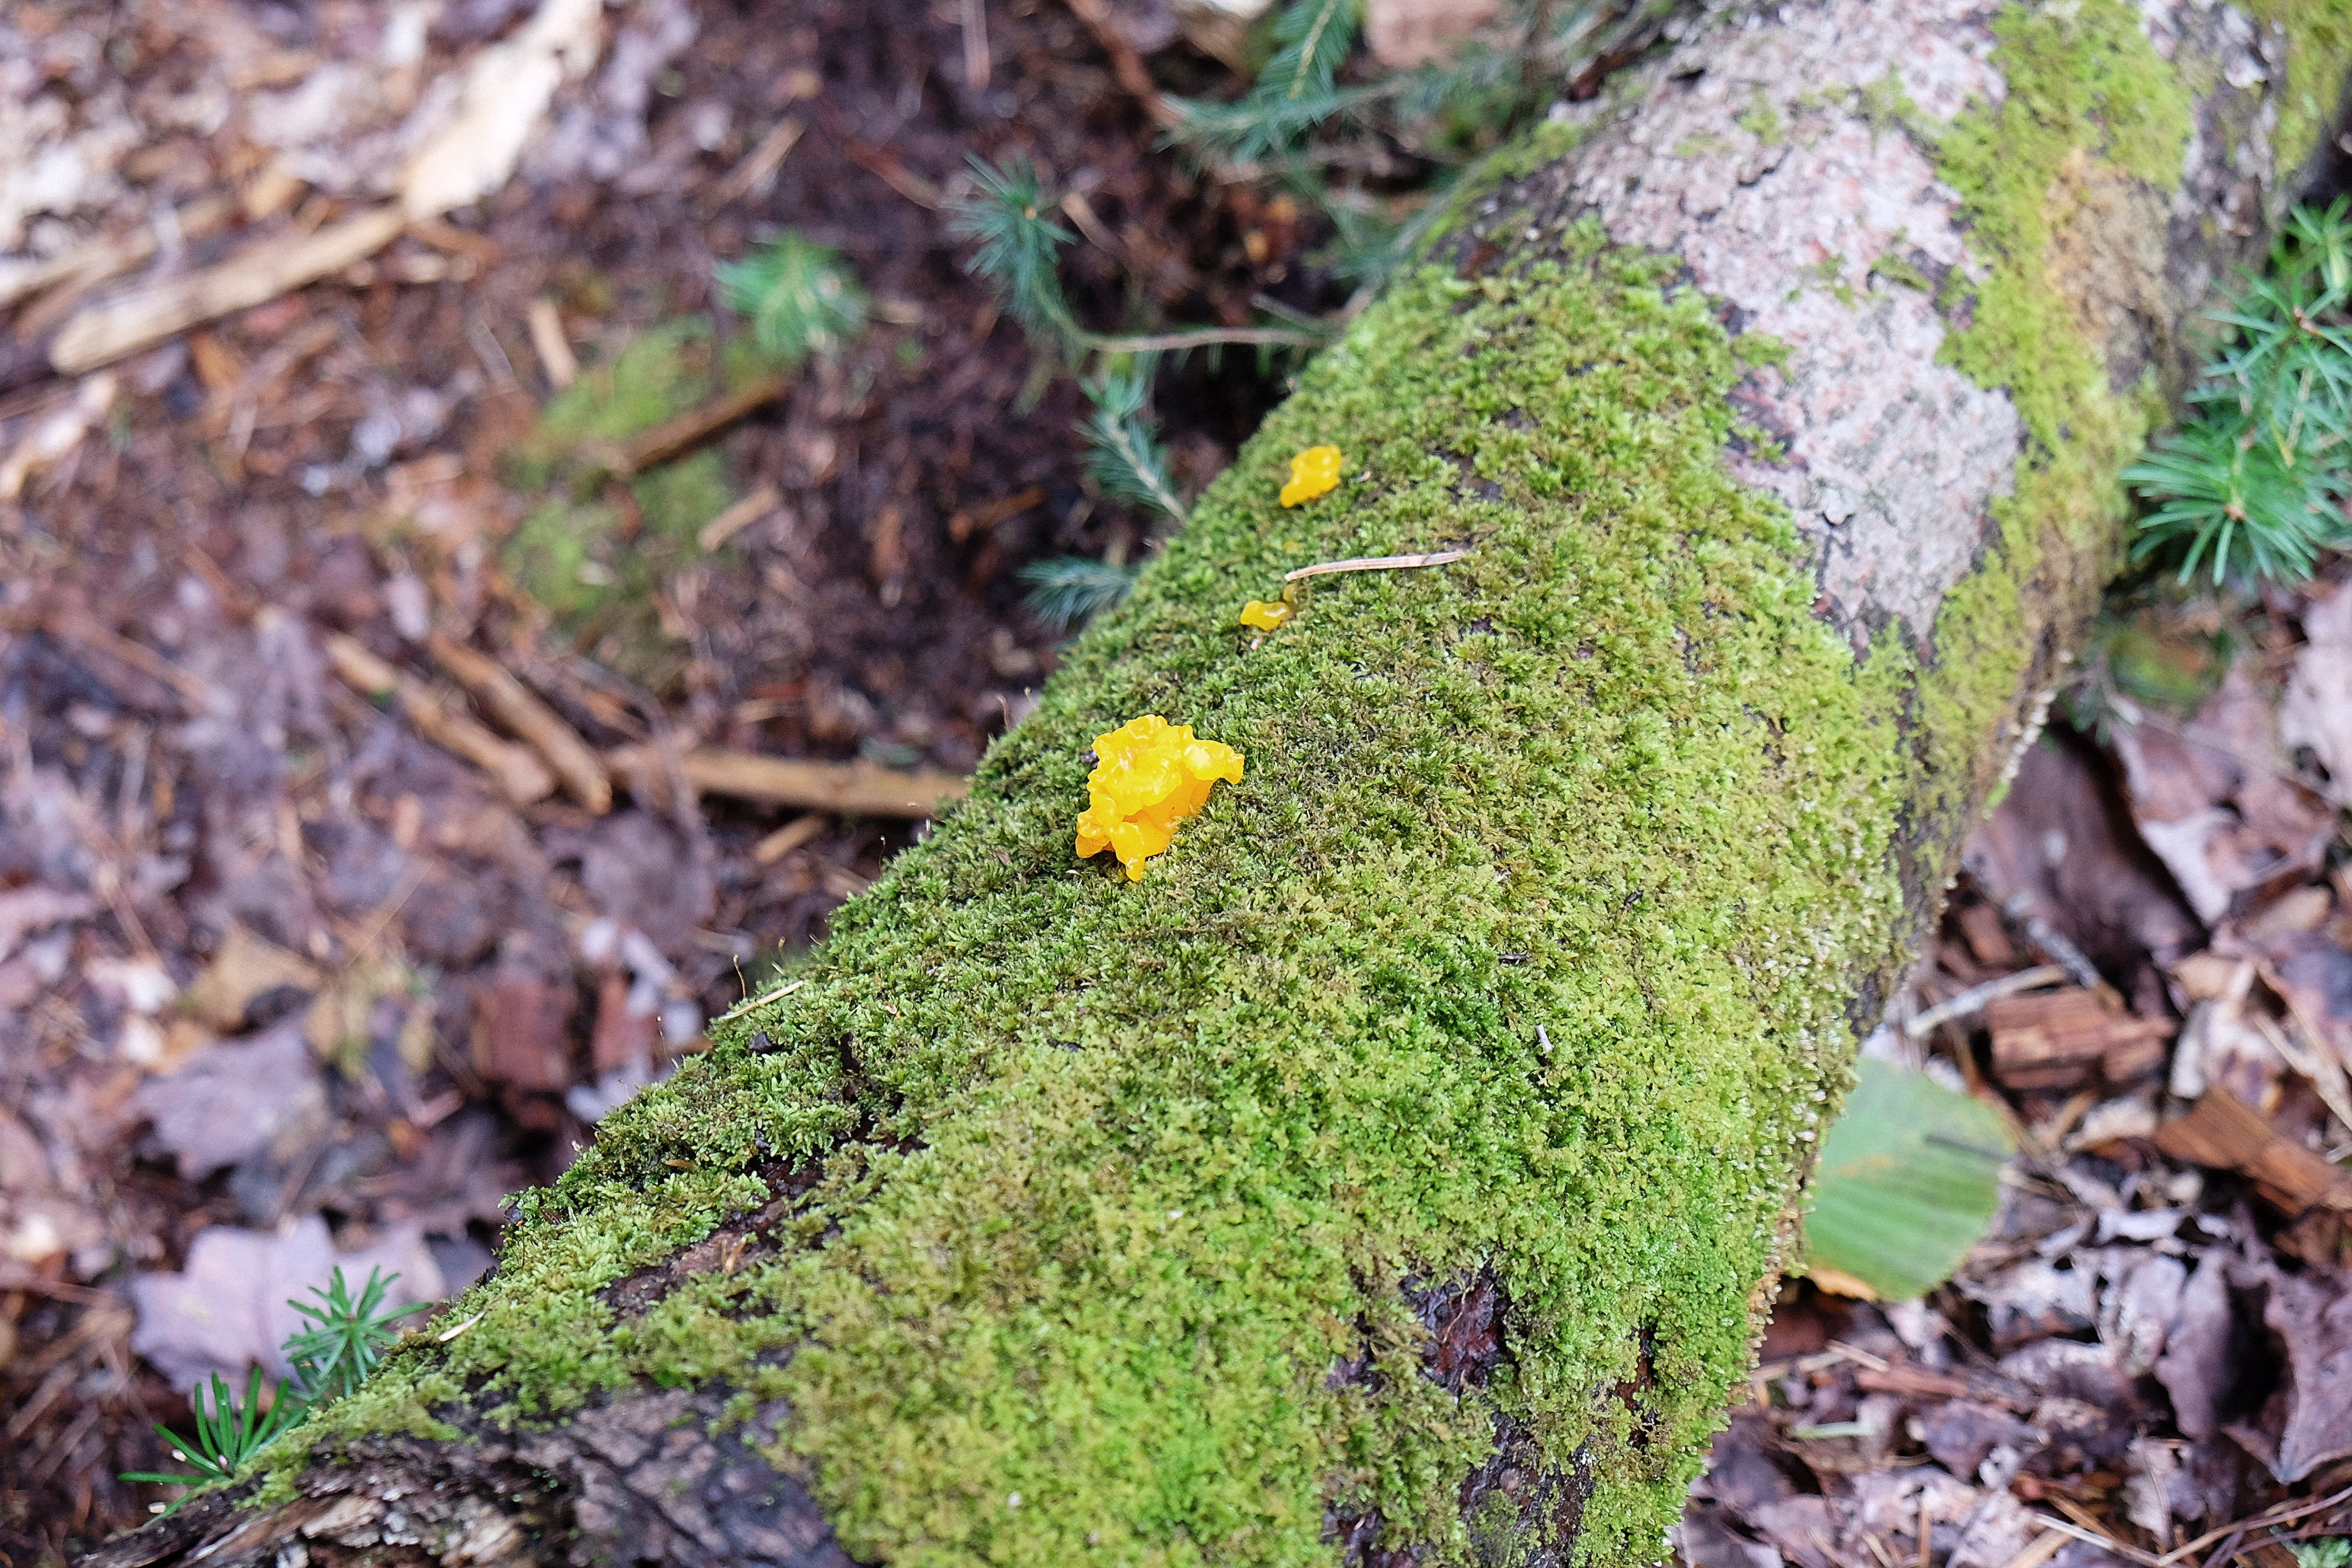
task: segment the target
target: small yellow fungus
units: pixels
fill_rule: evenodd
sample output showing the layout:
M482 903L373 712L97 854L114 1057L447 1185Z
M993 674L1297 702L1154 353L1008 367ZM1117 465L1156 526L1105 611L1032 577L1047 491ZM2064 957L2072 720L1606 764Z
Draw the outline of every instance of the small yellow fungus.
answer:
M1115 852L1131 881L1142 879L1145 860L1167 849L1177 821L1200 812L1216 778L1238 784L1244 773L1244 756L1230 745L1197 739L1189 725L1170 725L1159 715L1148 713L1095 739L1096 766L1088 776L1089 806L1077 819L1075 853L1083 859L1109 849Z
M1295 614L1294 605L1285 602L1261 602L1255 599L1247 602L1239 616L1240 625L1270 632L1286 623Z
M1291 478L1283 487L1279 495L1280 503L1286 508L1294 507L1328 492L1339 483L1342 460L1340 447L1326 445L1307 448L1291 458Z

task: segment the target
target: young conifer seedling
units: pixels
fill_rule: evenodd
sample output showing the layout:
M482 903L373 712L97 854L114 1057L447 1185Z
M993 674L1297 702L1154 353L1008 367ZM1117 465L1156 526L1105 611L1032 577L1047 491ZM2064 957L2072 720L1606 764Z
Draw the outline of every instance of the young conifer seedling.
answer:
M289 1336L280 1346L296 1376L279 1380L266 1409L261 1402L263 1372L254 1367L241 1403L217 1372L211 1376L209 1409L203 1384L192 1392L190 1402L195 1423L195 1436L184 1439L158 1424L154 1428L173 1459L187 1466L188 1473L124 1472L119 1478L127 1481L193 1487L240 1479L259 1450L297 1424L315 1406L355 1391L396 1338L395 1320L425 1309L422 1303L379 1311L389 1285L399 1278L373 1269L355 1301L339 1265L325 1289L311 1287L319 1305L288 1301L311 1326ZM168 1506L156 1505L158 1512L173 1512L186 1497Z
M2273 249L2268 275L2252 282L2236 305L2211 318L2234 330L2231 342L2206 368L2189 396L2199 412L2158 443L2123 478L2159 505L2141 523L2133 558L2179 558L2181 582L2205 569L2216 585L2231 577L2289 583L2308 577L2319 552L2352 542L2343 508L2352 490L2352 224L2345 197L2323 210L2301 209L2291 216Z
M786 365L795 365L812 353L835 354L865 326L868 300L836 252L788 229L740 261L719 264L714 274L727 305L751 321L757 343L763 353Z

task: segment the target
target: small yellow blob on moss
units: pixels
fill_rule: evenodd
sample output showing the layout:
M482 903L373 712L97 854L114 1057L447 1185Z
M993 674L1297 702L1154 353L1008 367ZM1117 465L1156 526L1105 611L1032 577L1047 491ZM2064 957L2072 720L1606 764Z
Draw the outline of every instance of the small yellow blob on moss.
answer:
M1241 625L1261 630L1271 631L1286 624L1295 614L1294 606L1287 603L1251 600L1246 603L1238 618Z
M1280 490L1279 502L1286 508L1294 507L1330 491L1339 482L1342 459L1341 449L1335 446L1326 445L1307 448L1291 458L1291 478Z
M1088 776L1089 806L1077 819L1075 853L1083 859L1109 849L1115 852L1131 881L1142 879L1145 860L1167 849L1177 821L1200 812L1216 778L1238 784L1244 774L1244 757L1230 745L1197 739L1189 725L1171 725L1160 715L1147 714L1095 739L1097 763Z

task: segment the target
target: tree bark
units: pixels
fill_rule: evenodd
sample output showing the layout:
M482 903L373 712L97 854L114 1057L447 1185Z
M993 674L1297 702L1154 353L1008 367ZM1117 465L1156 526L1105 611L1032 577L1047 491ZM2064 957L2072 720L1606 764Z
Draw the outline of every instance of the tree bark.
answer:
M1972 0L1799 0L1759 16L1721 16L1490 166L1427 258L1315 364L1121 607L1085 635L1037 713L991 752L970 798L847 910L798 985L725 1020L719 1048L610 1120L562 1183L523 1199L495 1272L356 1395L278 1446L268 1478L102 1548L95 1563L504 1562L1627 1563L1654 1561L1795 1247L1801 1184L1853 1054L1938 900L1960 842L2038 725L2116 552L2126 510L2116 479L2194 363L2194 313L2258 247L2333 114L2342 43L2312 12L2094 0L1987 13ZM1070 853L1092 737L1147 710L1240 748L1249 763L1136 883ZM1457 548L1456 565L1318 578L1293 623L1261 637L1233 617L1308 562ZM1347 454L1339 489L1292 510L1274 500L1290 454L1328 441Z

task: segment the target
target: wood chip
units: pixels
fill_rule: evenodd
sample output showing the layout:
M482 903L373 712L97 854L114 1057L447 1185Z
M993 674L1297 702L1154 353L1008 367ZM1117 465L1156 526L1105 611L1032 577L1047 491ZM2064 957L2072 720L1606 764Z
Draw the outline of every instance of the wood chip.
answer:
M470 692L490 716L531 747L547 764L572 799L593 814L602 815L612 808L612 786L602 761L570 724L496 661L436 632L428 637L428 647L437 663Z
M552 388L559 392L568 387L578 375L578 363L562 324L559 310L554 301L543 297L533 300L527 310L527 324L531 345Z
M2267 1203L2291 1215L2319 1208L2352 1214L2352 1179L2318 1154L2278 1132L2260 1114L2223 1089L2211 1088L2201 1096L2189 1112L2158 1129L2154 1142L2169 1157L2211 1169L2233 1170L2246 1175Z
M502 739L474 720L445 703L420 682L400 671L346 634L329 637L324 648L339 677L365 698L395 700L402 713L425 739L488 772L511 801L520 805L541 799L553 791L556 778L530 748Z
M206 321L260 304L341 270L373 255L400 233L407 221L397 206L386 205L366 211L310 233L282 236L247 247L218 264L179 278L142 287L121 297L81 310L64 324L50 350L50 364L62 374L77 374L112 363Z
M206 237L224 226L235 206L228 199L215 196L201 199L119 238L98 239L45 258L11 258L0 262L0 309L47 289L59 290L41 302L45 309L63 296L74 295L145 264L159 249L158 229L170 229L182 240ZM26 316L16 322L19 337L34 336L46 325Z
M2126 1082L2153 1071L2162 1062L2166 1045L2179 1030L2173 1020L2140 1018L2115 1006L2095 991L2075 989L1999 997L1989 1003L1985 1011L1991 1037L1993 1076L2011 1089L2074 1089L2095 1072L2112 1083Z
M696 792L836 815L902 818L926 818L969 791L968 778L937 770L898 771L863 762L841 763L776 758L714 747L700 747L684 752L679 762L688 784ZM649 780L656 788L666 769L656 748L637 745L607 752L605 760L615 784Z
M822 814L811 813L797 818L765 837L755 846L752 853L755 863L765 866L774 863L787 854L821 836L830 819Z

